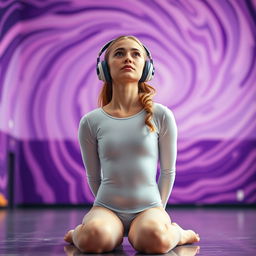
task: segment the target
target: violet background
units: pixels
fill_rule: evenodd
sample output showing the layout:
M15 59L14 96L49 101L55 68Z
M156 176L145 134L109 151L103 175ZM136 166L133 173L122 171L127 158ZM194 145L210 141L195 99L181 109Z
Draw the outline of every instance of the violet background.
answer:
M178 128L178 144L177 171L175 184L169 200L169 204L234 204L250 204L256 202L256 70L255 60L256 50L255 12L256 2L243 0L174 1L123 1L105 0L87 1L78 0L70 1L38 1L34 0L18 1L0 1L1 15L1 37L0 52L1 56L0 85L0 206L8 197L8 157L11 152L15 155L14 181L14 204L75 204L92 203L94 199L87 183L77 137L79 120L86 113L98 107L97 101L102 82L97 79L96 70L96 60L98 52L105 43L118 36L125 34L137 36L150 50L154 61L155 71L155 78L148 83L156 88L157 92L154 101L164 104L172 110L175 116Z

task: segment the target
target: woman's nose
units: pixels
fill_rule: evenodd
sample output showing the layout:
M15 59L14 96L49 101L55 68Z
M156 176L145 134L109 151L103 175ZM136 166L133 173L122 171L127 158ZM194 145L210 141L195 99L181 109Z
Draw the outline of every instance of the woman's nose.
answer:
M130 54L127 54L125 57L125 62L130 61L131 63L132 59L132 58Z
M131 58L126 58L125 61L125 63L129 63L127 62L131 63L132 62Z

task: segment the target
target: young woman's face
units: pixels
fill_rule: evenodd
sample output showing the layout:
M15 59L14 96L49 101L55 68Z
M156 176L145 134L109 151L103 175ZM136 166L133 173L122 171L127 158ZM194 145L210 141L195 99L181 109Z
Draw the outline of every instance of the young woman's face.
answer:
M111 49L109 54L108 63L112 80L120 83L125 82L138 82L141 78L146 58L144 49L135 41L131 39L122 39L114 44ZM132 67L130 68L123 68L127 65Z

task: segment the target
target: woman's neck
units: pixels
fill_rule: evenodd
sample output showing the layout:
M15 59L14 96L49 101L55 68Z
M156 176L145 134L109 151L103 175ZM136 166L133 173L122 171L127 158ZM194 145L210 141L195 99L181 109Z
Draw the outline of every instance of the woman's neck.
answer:
M110 103L109 102L109 107L114 110L122 112L131 112L135 109L140 109L143 107L140 101L140 99L138 91L138 83L136 82L137 83L117 84L119 85L114 84L112 85L113 91L112 99Z

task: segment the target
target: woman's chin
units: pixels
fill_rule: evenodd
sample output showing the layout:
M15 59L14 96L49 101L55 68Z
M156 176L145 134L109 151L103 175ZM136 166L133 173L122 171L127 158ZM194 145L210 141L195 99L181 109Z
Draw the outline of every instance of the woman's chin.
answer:
M129 75L126 75L122 76L120 79L120 77L116 79L111 79L115 82L114 83L120 84L129 83L138 83L139 79L139 78L132 77Z

